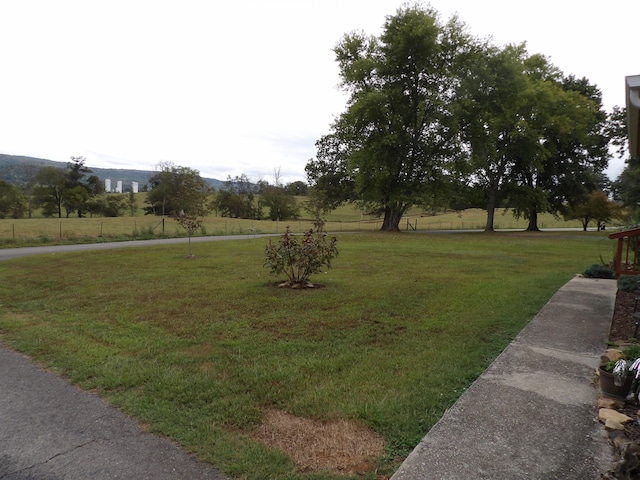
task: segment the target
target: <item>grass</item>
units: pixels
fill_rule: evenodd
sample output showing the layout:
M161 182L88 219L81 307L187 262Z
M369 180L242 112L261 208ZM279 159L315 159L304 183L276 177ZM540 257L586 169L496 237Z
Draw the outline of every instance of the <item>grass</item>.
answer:
M262 266L265 240L201 243L194 248L197 258L188 259L183 245L27 257L0 263L0 339L85 388L97 391L112 404L140 420L149 430L171 437L189 451L234 476L250 479L332 479L329 473L307 474L297 472L287 456L250 439L268 408L317 419L355 419L385 437L387 455L379 460L379 473L391 473L443 413L527 323L561 285L593 263L612 246L603 233L575 234L397 234L367 233L338 235L340 252L333 269L312 279L324 285L320 289L292 291L272 287L273 280Z
M0 219L0 247L13 247L54 244L85 243L166 237L187 237L186 231L170 218L144 216L139 208L135 216L80 218L44 218L36 216L30 219ZM211 215L205 218L202 229L195 235L234 235L260 233L283 233L287 225L295 232L305 232L314 226L312 220L301 208L302 218L294 221L278 222L267 220L255 220L235 219ZM451 211L432 215L415 206L406 213L400 225L400 230L450 230L483 229L486 222L486 211L479 209L471 209L459 212ZM333 232L370 232L380 230L383 219L365 215L352 205L343 205L328 215L325 230ZM528 222L524 219L515 219L510 211L498 210L496 214L495 229L525 229ZM579 220L566 222L544 213L539 220L540 228L581 228ZM143 206L146 193L140 193L138 204ZM305 197L296 197L301 204Z

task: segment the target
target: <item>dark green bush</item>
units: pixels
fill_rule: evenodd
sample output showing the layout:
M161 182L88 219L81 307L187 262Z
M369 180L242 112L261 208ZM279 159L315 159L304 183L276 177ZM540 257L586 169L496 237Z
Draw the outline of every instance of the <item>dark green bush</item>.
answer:
M621 275L617 282L617 286L618 290L621 290L627 292L634 292L640 289L640 275Z
M582 275L588 278L594 278L615 279L615 272L611 269L598 264L592 264Z

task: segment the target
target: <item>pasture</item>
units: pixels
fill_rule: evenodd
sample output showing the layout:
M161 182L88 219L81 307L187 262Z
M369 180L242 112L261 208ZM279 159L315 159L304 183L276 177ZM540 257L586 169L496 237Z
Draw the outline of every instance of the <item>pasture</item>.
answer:
M293 461L292 456L258 438L268 416L279 413L322 423L345 420L383 438L384 448L363 478L382 478L391 474L441 415L533 317L560 286L598 260L611 258L613 245L604 232L457 234L360 232L338 234L339 254L332 269L313 278L322 288L294 291L274 287L275 280L263 267L265 239L202 243L194 246L195 258L187 258L186 244L27 257L0 263L0 340L85 389L94 390L113 405L139 420L148 430L166 436L232 476L249 479L345 479L338 471L314 471Z
M49 244L80 243L186 236L186 231L170 218L144 215L139 209L134 216L79 218L43 218L36 215L30 219L0 219L0 247L24 246ZM288 225L295 232L304 232L313 227L312 219L301 210L302 217L297 220L279 222L268 220L252 220L222 217L211 214L205 218L202 228L196 236L271 233L282 233ZM486 212L480 209L470 209L458 212L452 211L431 214L419 208L413 208L402 218L400 230L450 230L483 229L486 222ZM330 232L371 232L379 230L383 219L366 215L351 205L345 205L327 215L325 229ZM527 220L514 218L511 211L497 210L495 224L495 229L526 229ZM580 221L565 221L548 214L540 215L539 226L543 228L581 228ZM301 203L304 197L297 197Z

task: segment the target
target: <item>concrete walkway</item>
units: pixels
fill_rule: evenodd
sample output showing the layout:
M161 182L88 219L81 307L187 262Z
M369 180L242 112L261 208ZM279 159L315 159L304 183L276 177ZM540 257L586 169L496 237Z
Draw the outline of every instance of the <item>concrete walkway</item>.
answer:
M597 419L597 389L591 385L600 356L604 353L615 301L616 281L575 278L559 289L543 309L428 433L395 474L391 480L457 480L468 479L507 480L598 479L611 465L613 452Z

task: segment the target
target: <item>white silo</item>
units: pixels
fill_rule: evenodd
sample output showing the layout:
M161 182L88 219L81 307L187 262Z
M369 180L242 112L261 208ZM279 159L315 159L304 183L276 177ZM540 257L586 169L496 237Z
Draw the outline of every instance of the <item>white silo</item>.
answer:
M138 193L138 182L132 181L131 184L131 191L134 193Z
M116 193L122 193L123 189L122 191L123 182L120 180L118 180L116 184Z
M111 191L111 179L105 179L105 192L110 193Z

